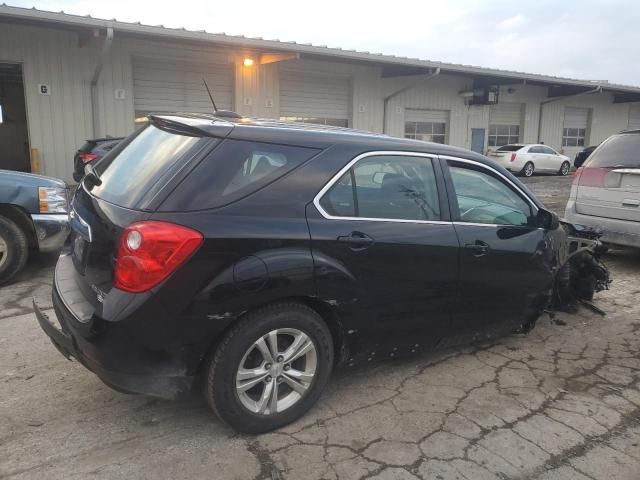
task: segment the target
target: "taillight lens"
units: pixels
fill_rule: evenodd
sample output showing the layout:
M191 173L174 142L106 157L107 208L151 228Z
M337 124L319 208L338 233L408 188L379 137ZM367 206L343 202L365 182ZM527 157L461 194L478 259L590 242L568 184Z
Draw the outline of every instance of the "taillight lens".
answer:
M584 167L581 166L576 169L573 175L572 182L572 184L577 185L579 184L581 174Z
M83 153L79 154L79 157L84 164L88 163L97 158L97 155L92 153Z
M513 152L515 153L512 153L510 158L510 162L514 162L517 156L517 153Z
M186 227L170 223L155 221L145 221L132 224L123 231L117 251L114 275L114 286L118 289L134 293L141 293L149 290L164 280L189 258L203 244L203 237L201 233Z
M597 168L581 167L576 173L574 177L573 183L578 184L585 187L605 187L605 178L609 172L609 169L601 168Z

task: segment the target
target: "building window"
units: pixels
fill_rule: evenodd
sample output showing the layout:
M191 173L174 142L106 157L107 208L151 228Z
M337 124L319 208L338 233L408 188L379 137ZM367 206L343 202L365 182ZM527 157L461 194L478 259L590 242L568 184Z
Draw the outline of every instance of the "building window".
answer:
M324 125L348 128L348 119L332 118L306 117L287 116L285 117L280 117L281 121L295 122L315 124Z
M585 146L586 128L564 128L563 131L562 147L568 147Z
M489 125L488 146L491 147L497 147L512 144L519 143L520 139L519 125Z
M442 122L432 122L410 121L405 121L405 138L444 144L446 143L446 123Z

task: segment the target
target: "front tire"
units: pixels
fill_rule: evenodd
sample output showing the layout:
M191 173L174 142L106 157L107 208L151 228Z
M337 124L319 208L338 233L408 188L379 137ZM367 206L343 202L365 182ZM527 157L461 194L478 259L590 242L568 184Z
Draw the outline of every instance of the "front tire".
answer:
M531 162L527 162L524 166L521 172L521 174L525 177L531 177L535 171L535 167L533 163Z
M22 269L26 263L28 256L28 241L25 233L16 223L9 219L0 216L0 285L6 283Z
M568 175L569 172L571 167L570 163L568 161L564 161L566 162L563 162L558 173L560 176L564 176Z
M292 302L268 306L247 315L224 336L208 363L205 378L205 398L218 417L238 431L249 433L261 433L273 430L295 421L305 413L316 403L327 383L332 370L334 355L331 333L322 318L313 310L305 305Z

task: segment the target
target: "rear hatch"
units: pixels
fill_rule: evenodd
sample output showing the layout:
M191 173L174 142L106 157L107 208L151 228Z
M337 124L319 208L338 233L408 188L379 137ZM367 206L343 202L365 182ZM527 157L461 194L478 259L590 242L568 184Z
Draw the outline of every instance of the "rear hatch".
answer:
M577 171L575 181L577 183L576 210L579 214L640 222L640 133L624 133L610 137L591 154L584 166Z
M204 154L214 147L218 140L187 126L158 119L149 125L128 137L95 165L94 173L86 176L76 191L72 202L70 243L71 253L66 259L61 258L58 268L64 268L65 272L56 272L56 277L67 279L68 285L58 285L58 289L63 296L67 293L72 303L77 302L80 309L89 314L86 301L93 305L93 310L102 309L104 300L113 287L114 260L123 229L135 222L147 219L164 199L173 186L179 182ZM232 127L228 126L223 133L228 134Z

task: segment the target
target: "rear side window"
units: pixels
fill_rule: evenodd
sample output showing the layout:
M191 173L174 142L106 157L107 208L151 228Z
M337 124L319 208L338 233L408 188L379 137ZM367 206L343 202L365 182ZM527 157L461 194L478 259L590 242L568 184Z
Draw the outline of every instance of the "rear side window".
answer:
M372 219L433 221L441 219L436 181L431 158L419 156L383 155L367 157L359 161L334 184L320 200L320 205L327 214L337 217L355 217Z
M203 146L213 140L181 133L168 132L153 125L149 125L135 133L116 146L96 164L95 170L101 181L101 185L92 187L91 193L97 197L117 205L134 209L145 209L153 198L172 176L182 166Z
M640 168L640 134L624 134L611 137L592 153L587 162L587 166L593 168Z
M224 206L250 194L281 177L318 153L319 149L226 139L198 164L188 176L161 206L162 211L192 211L209 209Z

